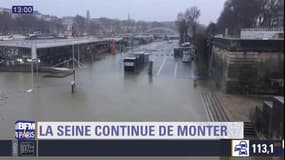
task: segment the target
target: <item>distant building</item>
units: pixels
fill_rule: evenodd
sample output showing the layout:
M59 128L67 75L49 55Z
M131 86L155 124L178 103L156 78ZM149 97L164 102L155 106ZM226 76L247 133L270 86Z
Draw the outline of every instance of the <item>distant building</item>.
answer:
M91 11L87 10L86 17L86 18L89 23L90 19L90 12Z
M0 13L8 13L13 17L11 18L15 18L17 15L18 14L12 14L12 10L7 8L1 8L0 6Z
M49 22L57 19L57 17L55 16L47 15L43 14L38 11L34 10L32 15L39 19L46 21L50 21ZM18 16L20 16L20 14L12 14L12 10L7 8L0 8L0 13L2 12L6 12L11 14L12 16L12 18L14 18Z
M11 9L5 8L0 7L0 13L5 12L7 12L11 13L13 11Z
M39 19L49 22L54 20L59 19L55 16L47 15L41 13L37 11L34 11L33 15Z
M62 24L63 24L65 29L64 34L67 35L71 35L72 29L74 18L75 17L69 17L71 16L67 17L62 17L61 22L62 20Z

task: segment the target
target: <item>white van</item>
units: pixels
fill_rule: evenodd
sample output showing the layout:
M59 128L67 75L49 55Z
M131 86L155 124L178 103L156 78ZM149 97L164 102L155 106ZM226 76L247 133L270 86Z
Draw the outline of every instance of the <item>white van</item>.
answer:
M182 62L187 63L191 62L192 59L191 50L184 50L182 56Z

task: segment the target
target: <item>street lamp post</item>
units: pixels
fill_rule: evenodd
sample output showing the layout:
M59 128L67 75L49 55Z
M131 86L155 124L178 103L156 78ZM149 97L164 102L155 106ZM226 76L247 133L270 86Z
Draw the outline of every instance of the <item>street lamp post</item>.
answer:
M78 52L77 50L78 55L76 56L78 56L77 61L79 67L80 63L80 47L78 43Z
M75 91L75 67L74 54L74 45L72 45L72 54L73 68L72 73L73 71L73 79L71 83L72 91L73 94Z
M34 63L33 58L34 60L37 56L36 49L36 45L33 41L32 43L31 52L31 72L32 84L31 88L26 90L25 92L29 93L33 91L34 87ZM38 74L37 75L38 77Z
M35 89L34 88L34 72L33 59L31 62L31 70L32 82L32 86L31 90Z

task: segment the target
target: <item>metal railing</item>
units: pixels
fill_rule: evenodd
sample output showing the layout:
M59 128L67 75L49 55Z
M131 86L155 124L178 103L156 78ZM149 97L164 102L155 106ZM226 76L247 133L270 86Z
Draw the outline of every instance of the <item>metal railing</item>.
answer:
M243 31L258 32L284 32L284 28L283 27L279 27L277 28L243 28L241 29L242 33Z

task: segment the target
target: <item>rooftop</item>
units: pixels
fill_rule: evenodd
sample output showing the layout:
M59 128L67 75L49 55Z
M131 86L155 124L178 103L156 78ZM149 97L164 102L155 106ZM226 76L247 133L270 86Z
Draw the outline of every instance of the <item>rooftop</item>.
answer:
M78 44L83 44L96 42L113 41L111 40L119 41L122 39L120 38L104 38L100 39L91 37L89 38L83 37L85 38L81 38L63 39L56 39L38 40L14 40L4 41L0 41L0 46L13 47L27 48L31 48L34 46L37 48L47 48L64 46L68 46Z

